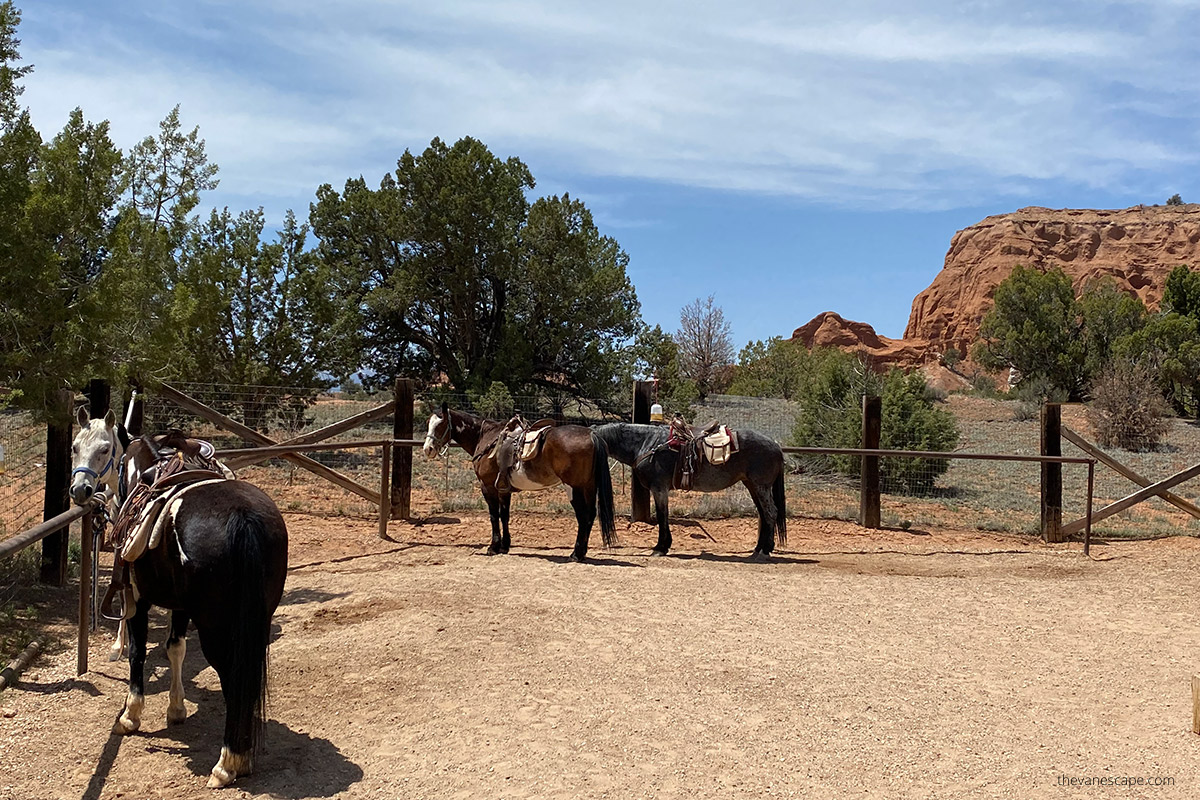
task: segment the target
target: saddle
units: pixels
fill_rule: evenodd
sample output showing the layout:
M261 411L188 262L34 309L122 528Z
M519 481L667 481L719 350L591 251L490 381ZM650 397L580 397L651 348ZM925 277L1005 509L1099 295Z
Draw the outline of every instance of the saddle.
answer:
M129 564L148 551L157 548L185 493L200 485L234 479L232 471L213 456L215 450L210 443L186 438L174 431L157 442L147 441L146 445L157 457L154 463L133 477L135 483L113 520L108 546L114 547L114 561L110 583L99 611L108 619L126 619L133 614L133 601L129 578ZM119 591L122 596L122 615L112 614L112 602Z
M706 426L692 426L686 423L680 415L676 414L669 428L667 446L679 453L672 479L672 488L686 491L692 489L695 472L704 461L716 465L724 464L739 449L736 432L714 420Z
M494 450L494 456L498 471L495 486L499 491L511 491L511 473L521 463L535 459L541 452L547 433L557 424L555 420L547 418L541 419L531 424L526 422L519 414L513 417L501 431L497 438Z

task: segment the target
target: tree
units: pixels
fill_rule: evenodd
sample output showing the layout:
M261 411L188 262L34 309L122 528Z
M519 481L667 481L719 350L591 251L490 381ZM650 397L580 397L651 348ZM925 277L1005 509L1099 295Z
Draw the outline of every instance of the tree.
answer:
M1025 380L1045 379L1050 386L1060 388L1075 400L1081 397L1086 386L1085 349L1082 326L1070 278L1059 268L1044 272L1018 265L1010 276L996 287L993 307L983 319L974 353L977 361L987 368L1015 367Z
M120 156L108 136L108 123L88 124L79 109L74 110L63 130L45 145L24 111L0 133L0 320L0 381L27 407L39 413L53 407L52 394L59 389L103 373L107 324L116 314L94 290L106 257L110 217L117 193L116 171ZM13 41L10 30L0 41ZM3 6L0 11L11 12L11 6Z
M1180 194L1176 193L1166 200L1166 206L1176 206L1184 204Z
M520 279L511 286L508 321L500 363L503 371L519 384L534 385L553 394L563 392L604 400L618 393L623 402L630 372L624 345L637 333L641 308L626 272L628 257L613 238L601 235L583 203L565 196L538 199L531 207L521 237Z
M679 413L690 419L692 415L691 405L699 396L694 382L682 375L678 348L670 334L664 332L659 324L651 328L645 325L636 338L632 348L634 359L634 375L641 379L653 379L657 381L657 399L668 415Z
M436 381L444 379L459 390L482 391L498 380L517 390L540 390L543 394L604 395L613 389L615 375L629 373L623 344L636 333L641 310L626 272L628 258L614 239L600 234L584 204L567 196L544 198L529 206L524 193L535 185L531 173L518 158L498 159L477 139L463 138L450 147L436 138L419 157L406 150L394 174L383 177L378 190L370 190L362 178L349 180L341 193L322 185L310 217L323 256L333 270L335 289L346 310L334 331L357 345L365 374L384 381L401 373Z
M734 354L731 338L731 326L725 319L722 308L714 305L714 296L710 295L705 301L697 299L683 308L680 314L680 326L674 337L678 347L682 374L695 383L701 401L720 388L723 369L732 363Z
M1145 326L1148 316L1145 306L1138 297L1120 289L1112 279L1091 280L1085 287L1077 303L1077 311L1082 327L1084 360L1083 369L1087 381L1090 382L1108 368L1114 356L1114 350L1117 342Z
M348 180L340 195L327 184L319 188L309 216L323 256L335 270L336 288L347 311L339 327L344 333L358 334L365 370L385 380L397 375L412 374L432 380L441 372L458 388L486 388L497 375L496 364L503 344L510 289L519 264L519 234L529 209L524 192L535 185L530 171L519 159L499 160L480 141L467 137L449 147L436 137L419 157L405 150L394 173L383 177L378 190L370 190L362 178Z
M206 222L196 225L181 253L177 277L171 289L171 316L180 321L180 345L189 358L179 369L178 378L202 381L218 380L242 386L236 399L246 424L263 430L276 422L292 424L317 392L348 371L340 359L337 342L326 335L337 314L325 264L305 247L307 226L299 225L290 210L274 242L263 241L264 217L261 209L233 215L227 209L212 212Z
M121 163L121 198L109 243L109 256L97 288L115 313L105 337L121 349L110 358L119 378L135 377L145 383L178 378L194 373L194 355L184 342L185 318L189 315L186 288L179 285L181 259L192 233L201 223L192 214L203 192L216 187L218 166L209 161L197 126L184 132L177 105L160 123L157 137L147 137L133 147ZM222 313L222 308L212 307L210 313Z
M760 397L773 397L792 399L799 389L802 369L808 353L802 344L777 337L772 337L765 342L760 340L748 343L738 355L738 367L728 390L732 394Z

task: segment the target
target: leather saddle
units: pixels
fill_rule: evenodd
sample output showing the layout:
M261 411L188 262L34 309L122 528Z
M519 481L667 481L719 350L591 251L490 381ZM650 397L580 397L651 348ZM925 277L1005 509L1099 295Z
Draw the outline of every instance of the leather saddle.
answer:
M134 612L129 576L129 564L147 551L157 547L172 515L165 509L191 487L203 483L236 479L231 471L214 457L215 449L209 442L186 438L176 430L154 439L144 436L140 443L154 458L150 465L135 473L134 484L114 518L108 544L114 548L114 560L111 580L100 607L101 614L110 619L128 618ZM122 597L123 612L119 615L112 614L113 600L119 592Z
M737 433L715 420L704 426L690 426L677 413L671 424L668 437L668 446L679 453L673 474L672 488L686 491L692 488L696 471L704 461L716 465L724 464L732 454L738 450Z
M513 417L500 432L493 451L498 471L495 483L496 488L501 491L511 491L511 473L522 462L533 460L540 454L547 434L558 422L547 417L530 424L518 414Z

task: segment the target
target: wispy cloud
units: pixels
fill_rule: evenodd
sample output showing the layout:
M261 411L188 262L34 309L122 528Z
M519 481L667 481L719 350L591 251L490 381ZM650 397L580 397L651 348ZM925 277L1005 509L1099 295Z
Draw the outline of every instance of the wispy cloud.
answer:
M713 3L388 2L364 0L336 3L276 0L264 3L207 2L185 8L133 2L115 24L84 1L49 12L26 10L25 53L38 65L25 98L42 120L62 120L73 105L111 121L126 144L149 132L172 105L182 103L186 120L199 123L214 159L222 165L223 191L288 197L361 173L375 180L407 148L420 149L433 137L479 136L500 154L536 158L562 180L571 175L629 178L698 187L795 196L838 206L942 207L979 202L981 196L1031 197L1050 181L1115 191L1163 172L1196 169L1200 95L1193 82L1199 60L1189 41L1200 17L1197 3L949 4L852 3L801 9L789 2Z

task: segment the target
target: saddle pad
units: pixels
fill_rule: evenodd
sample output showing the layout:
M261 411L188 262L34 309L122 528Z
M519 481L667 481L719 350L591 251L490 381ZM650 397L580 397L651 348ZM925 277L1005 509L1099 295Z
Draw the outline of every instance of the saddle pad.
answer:
M547 426L537 429L524 431L519 456L519 461L527 461L536 457L541 447L541 441L552 426Z
M132 528L120 553L120 558L127 562L132 562L148 550L156 548L160 543L166 523L173 518L178 509L178 503L186 492L197 487L223 481L225 479L213 479L175 486L150 500L142 511L137 521ZM163 513L170 504L171 508L168 513Z

